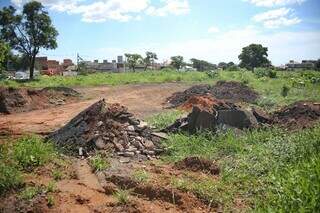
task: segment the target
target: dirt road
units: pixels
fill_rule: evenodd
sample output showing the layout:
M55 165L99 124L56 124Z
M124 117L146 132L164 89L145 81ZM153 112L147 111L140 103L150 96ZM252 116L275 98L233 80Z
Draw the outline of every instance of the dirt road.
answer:
M66 124L73 117L93 103L103 98L110 103L119 103L128 107L130 112L134 113L138 117L143 119L153 114L158 113L164 110L166 98L175 92L184 90L190 86L185 84L177 83L167 83L163 84L145 84L131 85L111 86L80 88L74 88L83 94L83 99L75 103L68 104L53 108L38 110L22 113L7 115L0 115L0 135L18 135L27 133L46 134Z

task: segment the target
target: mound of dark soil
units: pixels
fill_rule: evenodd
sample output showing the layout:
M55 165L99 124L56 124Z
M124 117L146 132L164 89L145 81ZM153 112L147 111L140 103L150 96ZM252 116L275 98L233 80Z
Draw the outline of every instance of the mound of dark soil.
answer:
M114 151L118 155L127 157L140 156L148 156L152 157L156 154L163 151L160 146L160 139L156 136L153 135L151 129L146 126L140 125L140 121L127 111L127 108L118 104L106 104L104 100L102 100L95 103L80 113L67 124L65 126L49 135L47 139L55 143L69 154L74 155L86 155L98 149Z
M188 170L195 172L196 172L200 171L209 173L213 175L218 175L220 172L220 170L218 166L213 162L206 159L201 158L197 157L188 157L180 161L175 163L175 168L181 170L183 169Z
M307 102L303 101L299 101L283 108L273 114L273 121L275 124L279 124L280 126L285 127L289 129L297 129L310 127L316 123L320 121L320 103Z
M42 109L52 106L65 104L66 102L70 102L75 100L79 98L80 94L76 91L70 88L62 87L50 87L39 90L21 88L23 89L11 88L0 88L0 113L4 113L9 114L20 112L25 112L33 110Z
M210 95L218 99L222 99L227 100L231 102L246 102L251 103L257 100L259 96L257 92L253 90L249 87L241 83L232 81L228 82L224 81L219 81L215 86L207 85L197 85L190 88L182 92L175 93L170 97L166 100L174 107L178 107L184 103L192 97L196 95Z

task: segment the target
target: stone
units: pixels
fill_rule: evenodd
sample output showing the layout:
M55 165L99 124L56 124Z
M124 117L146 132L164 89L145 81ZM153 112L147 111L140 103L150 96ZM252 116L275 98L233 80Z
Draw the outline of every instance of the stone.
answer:
M148 155L155 155L155 151L145 150L143 150L142 153Z
M168 135L166 133L160 132L153 132L152 135L153 135L160 138L164 139L168 139Z
M199 130L213 130L215 129L216 121L216 116L211 110L207 109L201 109L198 107L193 107L193 108L192 112L188 115L188 131L191 133L193 133Z
M100 121L97 123L97 127L99 127L103 125L103 123L104 122Z
M131 146L127 149L125 150L129 152L134 152L138 150L136 147L134 147Z
M265 112L263 112L263 111L256 108L253 108L252 111L253 114L256 118L259 123L268 123L268 124L272 123L272 120L270 115L269 115Z
M95 139L95 143L94 141L96 147L101 150L106 148L106 145L104 141L101 137L97 137L99 138Z
M114 148L115 146L116 150L121 152L124 151L124 147L119 143L114 143Z
M136 154L133 152L131 152L127 151L123 153L123 156L126 157L132 157Z
M144 147L143 146L139 141L135 140L133 142L132 140L132 145L138 149L143 149Z
M218 113L217 123L220 124L225 124L239 129L252 128L256 127L258 124L257 120L252 113L246 110L219 110Z
M132 132L136 131L135 130L134 126L131 125L127 127L127 130Z
M147 149L154 149L155 147L152 141L148 140L144 140L142 143L143 146Z
M140 124L138 126L139 128L143 128L148 127L148 123L143 121L140 121Z

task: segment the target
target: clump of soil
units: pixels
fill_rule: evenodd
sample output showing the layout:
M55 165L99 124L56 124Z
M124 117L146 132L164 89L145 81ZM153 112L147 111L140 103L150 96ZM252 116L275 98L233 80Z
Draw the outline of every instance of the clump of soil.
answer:
M176 162L175 164L175 168L181 170L183 169L188 170L195 172L200 172L198 171L209 173L213 175L218 175L220 172L220 170L218 166L213 162L203 158L195 157L188 157L180 161Z
M283 108L273 114L273 122L289 129L297 129L310 127L316 123L320 121L320 103L316 103L303 101L299 101Z
M186 102L179 106L179 109L187 111L191 111L194 106L196 106L200 108L209 108L217 110L222 109L230 109L234 107L234 104L230 103L220 100L216 99L210 95L206 95L200 96L201 95L197 95L195 96L191 96Z
M163 151L160 145L160 138L154 135L150 128L143 124L130 113L127 110L127 108L118 104L106 104L104 100L100 100L89 107L80 113L67 124L65 126L49 135L47 139L52 141L62 148L68 153L72 155L79 155L84 156L96 150L109 150L117 153L117 155L126 157L141 156L146 156L150 158Z
M39 90L31 89L19 88L21 89L15 88L8 88L0 87L0 113L10 114L14 113L32 111L30 110L44 109L49 107L58 105L62 105L68 102L71 102L79 98L80 94L76 91L70 88L62 87L50 87Z
M193 86L186 90L182 92L175 93L170 97L166 99L173 107L177 107L181 105L187 101L190 97L197 95L209 95L214 97L218 99L222 99L227 100L231 102L244 102L253 103L259 98L259 94L255 91L249 87L241 83L233 81L225 82L227 81L219 81L214 86L206 84L204 85L199 85Z

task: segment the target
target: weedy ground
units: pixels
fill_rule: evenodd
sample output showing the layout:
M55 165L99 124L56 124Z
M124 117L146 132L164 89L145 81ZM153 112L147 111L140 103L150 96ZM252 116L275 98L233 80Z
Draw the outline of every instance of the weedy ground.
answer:
M172 134L166 144L169 149L166 155L161 158L164 163L173 163L190 156L197 156L206 158L216 162L220 166L221 172L219 179L214 179L206 177L202 178L196 178L187 175L184 177L172 177L172 186L182 190L189 191L208 202L218 203L223 206L225 210L236 210L239 201L244 206L246 210L278 212L316 212L320 207L320 134L320 124L310 129L306 129L295 132L290 132L277 128L264 129L248 131L240 137L231 132L220 135L214 135L208 132L199 133L195 135L177 134ZM170 116L168 120L172 121Z

